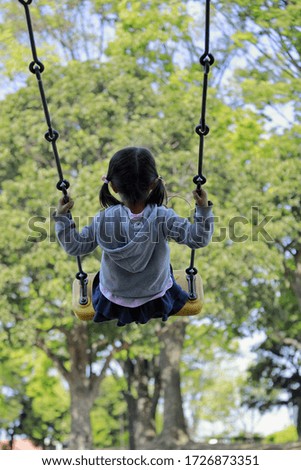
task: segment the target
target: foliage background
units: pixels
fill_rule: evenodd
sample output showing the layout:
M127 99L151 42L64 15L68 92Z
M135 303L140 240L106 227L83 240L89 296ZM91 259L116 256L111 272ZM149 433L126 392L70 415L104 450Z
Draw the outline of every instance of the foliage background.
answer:
M222 435L228 439L246 429L244 419L247 408L264 412L286 406L295 417L294 424L301 435L300 320L301 293L300 234L300 30L298 23L301 8L297 1L238 1L212 2L212 47L216 60L210 76L207 117L211 132L206 139L204 171L208 179L206 189L214 203L216 229L211 245L197 253L196 262L205 284L206 303L202 318L191 318L186 329L181 362L181 387L190 436L202 436L202 423L223 423ZM125 398L126 380L123 366L126 353L133 360L139 356L151 361L160 355L155 323L122 331L110 325L91 325L82 333L89 345L79 357L74 348L77 321L71 313L71 284L76 268L75 262L62 252L55 241L51 213L58 197L55 187L57 175L50 148L43 138L45 125L35 81L26 68L31 59L22 4L2 0L0 21L2 98L0 111L1 251L0 289L1 335L0 419L2 429L9 434L25 434L45 446L68 441L72 419L72 384L76 383L74 367L84 381L99 376L91 413L93 446L105 448L128 447L128 411ZM203 7L199 2L119 1L41 1L31 6L39 54L46 66L43 78L54 126L62 133L58 143L65 177L71 182L71 193L76 201L74 213L78 227L83 227L98 210L98 191L110 157L117 149L127 145L146 145L154 154L170 195L169 204L186 217L192 210L192 178L196 172L198 140L194 132L200 113L202 71L198 63L203 41ZM261 339L256 346L256 358L248 374L236 374L230 364L239 353L237 340L258 334ZM172 263L175 269L187 267L190 250L172 245ZM99 251L84 260L85 271L98 270L100 255ZM156 433L162 432L162 404L159 400L156 416ZM127 353L119 348L130 345Z

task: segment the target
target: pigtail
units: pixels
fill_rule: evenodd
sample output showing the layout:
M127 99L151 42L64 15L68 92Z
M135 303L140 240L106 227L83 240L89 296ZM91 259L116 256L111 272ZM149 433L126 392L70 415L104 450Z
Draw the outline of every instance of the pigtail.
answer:
M149 204L156 204L160 206L165 202L166 204L167 196L165 186L162 178L158 177L154 187L150 193L145 203L146 205Z
M99 201L103 208L105 208L116 205L120 204L120 201L114 197L111 193L109 189L109 184L108 182L104 182L104 183L100 190L99 195Z

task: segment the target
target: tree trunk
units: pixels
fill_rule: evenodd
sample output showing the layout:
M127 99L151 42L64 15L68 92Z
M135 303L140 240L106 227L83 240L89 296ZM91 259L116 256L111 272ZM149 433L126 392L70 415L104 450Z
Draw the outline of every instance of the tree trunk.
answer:
M181 390L180 368L180 364L187 321L185 318L177 321L171 322L162 330L161 337L163 346L161 352L161 360L160 364L164 401L164 419L163 430L160 439L164 449L175 448L188 442L189 438L183 410Z
M66 339L66 353L54 353L52 349L48 347L46 343L42 337L36 339L36 345L41 348L56 365L58 369L69 386L71 405L70 411L71 417L71 430L70 437L67 443L67 449L92 449L92 442L93 444L90 416L91 409L98 395L100 383L106 376L106 372L113 358L115 353L128 348L128 343L118 340L117 344L108 343L109 339L94 339L93 346L89 335L90 330L87 322L74 323L73 329L63 329ZM105 351L107 353L103 356L101 369L96 375L93 371L93 364L99 364L99 353ZM108 354L107 349L110 344L110 350Z
M136 401L132 394L128 392L124 392L124 396L127 403L127 417L128 423L129 445L129 449L131 450L135 450L136 448L135 433L135 425L137 413L137 410Z
M297 412L296 427L297 432L298 436L298 440L301 441L301 397L297 397L299 398L295 399L295 403L297 408Z
M68 443L68 449L76 449L81 450L88 449L92 449L92 432L90 418L90 414L95 398L93 391L91 389L90 375L87 370L89 362L88 353L89 355L88 344L89 344L87 326L85 323L79 323L72 329L67 337L67 343L70 356L71 369L69 374L66 377L68 381L70 390L71 404L70 415L71 413L71 431Z
M152 418L152 397L149 390L149 382L151 369L151 364L145 359L140 359L137 363L137 373L138 379L137 390L138 394L137 403L137 415L135 433L136 449L144 449L149 441L153 440L156 436L154 420Z
M151 362L143 358L139 358L133 361L128 358L123 367L127 381L128 389L125 395L128 407L128 416L130 443L130 449L143 449L147 447L148 443L154 439L156 434L155 427L155 423L154 419L156 406L158 401L158 390L156 386L157 381L155 379L155 385L153 393L151 393L150 384L150 380L157 376L156 369L155 359Z
M294 293L295 293L299 307L300 312L301 310L301 248L299 248L294 256L296 269L293 271L291 270L290 272L292 280L291 281L291 285Z
M71 431L69 436L68 449L87 450L93 449L92 429L91 428L90 414L93 403L89 397L88 391L86 388L75 385L70 391L71 399L71 407L70 411L71 417Z

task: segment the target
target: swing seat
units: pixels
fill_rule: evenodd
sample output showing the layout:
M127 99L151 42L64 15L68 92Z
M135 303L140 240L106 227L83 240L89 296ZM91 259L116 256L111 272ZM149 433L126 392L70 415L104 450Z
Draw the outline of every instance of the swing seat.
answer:
M202 279L200 275L196 273L195 278L195 287L196 299L189 299L179 312L176 313L175 316L192 316L197 315L201 313L204 302L204 295ZM181 286L183 290L188 291L188 286L187 275L185 270L176 270L173 272L176 283Z
M94 280L97 273L88 274L87 294L88 301L85 305L80 304L80 289L81 287L80 282L77 278L73 281L72 294L72 310L77 318L82 321L89 321L93 319L95 312L92 302L92 289ZM189 299L179 312L174 316L193 316L199 314L202 309L204 301L204 297L202 280L200 275L196 273L195 280L196 299L191 300ZM185 270L175 270L173 274L176 282L181 286L183 290L188 291L188 286L187 275Z
M74 279L72 289L72 309L76 317L80 320L84 321L88 321L92 320L95 314L95 311L93 307L92 300L92 288L95 277L97 273L88 274L87 294L88 300L87 304L82 304L79 302L80 298L80 294L81 286L79 279Z

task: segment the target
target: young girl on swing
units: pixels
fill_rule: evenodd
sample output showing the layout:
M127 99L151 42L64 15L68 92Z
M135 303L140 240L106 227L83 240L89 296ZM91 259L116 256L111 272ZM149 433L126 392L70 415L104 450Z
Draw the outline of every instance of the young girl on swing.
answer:
M172 210L162 205L166 196L164 182L158 174L154 158L147 148L129 147L119 151L111 158L107 174L103 179L103 184L99 194L101 206L106 209L101 211L95 216L91 225L84 227L80 234L76 230L70 212L74 204L72 198L66 203L61 199L54 217L56 224L56 232L59 242L68 254L76 256L90 253L99 245L102 250L102 256L100 272L94 282L92 300L95 311L94 322L101 322L116 319L118 327L134 322L144 324L153 318L161 318L165 321L170 316L180 311L188 299L188 294L175 282L170 264L170 255L168 243L170 239L193 248L205 247L209 242L213 232L213 218L211 204L208 200L206 191L193 191L196 207L194 223L190 223L187 219L180 217ZM110 192L110 188L118 194L121 200L114 197Z

